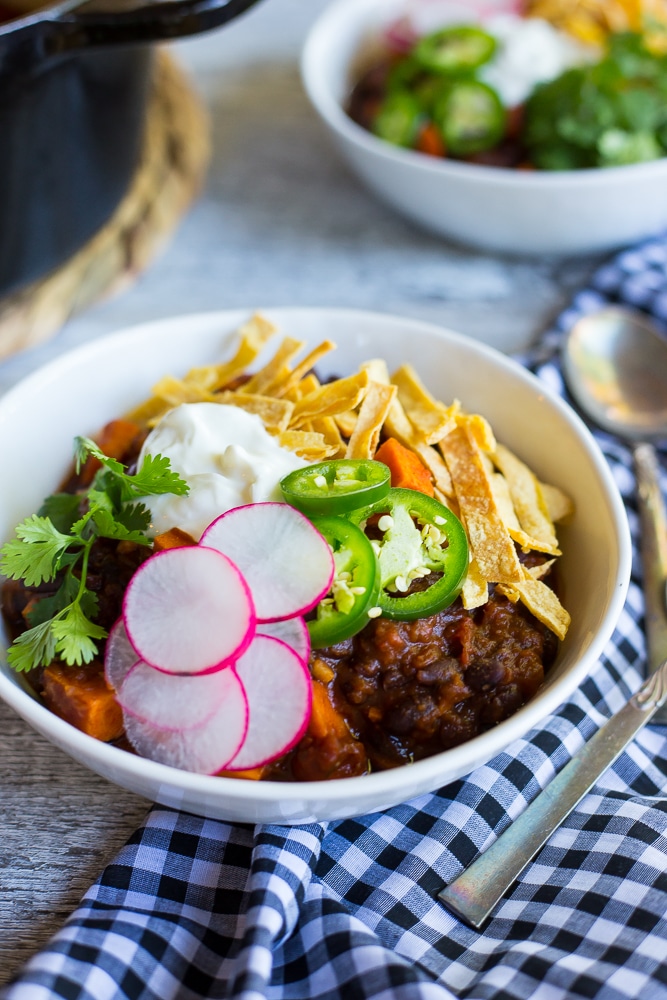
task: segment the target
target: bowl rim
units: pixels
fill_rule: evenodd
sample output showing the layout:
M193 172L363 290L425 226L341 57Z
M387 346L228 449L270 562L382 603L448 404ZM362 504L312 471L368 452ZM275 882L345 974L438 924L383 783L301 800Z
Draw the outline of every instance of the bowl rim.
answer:
M327 85L322 54L328 51L337 36L336 27L345 22L350 12L361 25L365 13L382 8L384 0L333 0L312 24L303 43L300 56L300 74L305 91L313 107L332 130L345 140L386 161L390 161L436 176L464 179L470 183L497 184L504 188L553 189L584 187L615 186L626 181L637 183L667 174L667 155L656 160L613 167L551 171L526 171L513 168L475 164L429 156L418 151L395 146L377 137L352 120Z
M0 415L17 407L26 393L33 397L71 368L144 337L153 338L170 327L182 327L192 335L198 324L219 323L221 331L259 311L287 329L290 320L281 318L297 314L311 316L315 325L318 314L332 315L348 324L372 321L399 328L408 325L411 329L461 345L481 357L487 357L514 377L539 390L575 432L602 483L616 531L619 561L607 611L589 648L558 683L547 689L498 726L456 747L401 767L365 775L321 781L296 782L254 781L250 783L234 778L195 774L143 758L89 736L52 713L29 692L22 678L6 667L4 651L0 651L0 697L40 733L95 770L89 762L94 760L102 774L142 775L152 783L211 800L221 798L237 806L250 799L264 805L275 801L277 794L282 804L298 806L307 798L319 799L331 807L363 796L367 792L394 799L402 780L397 775L413 774L416 780L438 770L445 754L452 774L465 775L507 748L516 739L523 737L567 700L598 659L621 614L629 584L632 559L631 539L625 508L607 461L582 419L562 398L515 359L480 341L437 324L412 317L369 310L303 306L291 307L254 306L248 309L233 309L181 314L126 327L64 352L25 377L0 397ZM481 755L469 751L483 739L485 750ZM507 734L521 717L521 733ZM441 784L456 779L445 775ZM413 794L408 791L400 801L405 801Z

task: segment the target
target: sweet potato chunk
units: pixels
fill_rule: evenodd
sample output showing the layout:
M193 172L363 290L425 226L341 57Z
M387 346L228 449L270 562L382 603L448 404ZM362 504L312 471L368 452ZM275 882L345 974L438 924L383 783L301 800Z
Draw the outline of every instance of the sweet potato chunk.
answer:
M123 732L122 711L115 699L112 689L107 685L101 664L95 662L87 666L74 667L56 663L46 668L43 675L43 698L48 708L60 717L88 735L105 742L118 738Z

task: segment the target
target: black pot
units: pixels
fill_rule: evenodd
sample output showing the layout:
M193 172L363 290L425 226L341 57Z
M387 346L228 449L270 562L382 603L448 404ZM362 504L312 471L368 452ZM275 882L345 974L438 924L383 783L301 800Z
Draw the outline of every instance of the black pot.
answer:
M112 214L127 189L137 163L143 137L145 111L152 64L152 47L146 43L193 34L222 25L251 7L257 0L176 0L127 9L97 1L78 6L71 1L0 25L0 298L49 273L83 245Z

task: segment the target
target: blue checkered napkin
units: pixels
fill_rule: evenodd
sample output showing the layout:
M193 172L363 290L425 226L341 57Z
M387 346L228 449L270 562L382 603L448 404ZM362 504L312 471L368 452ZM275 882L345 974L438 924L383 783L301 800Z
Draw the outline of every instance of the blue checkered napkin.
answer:
M234 826L156 807L45 950L31 960L12 985L0 992L2 1000L149 998L183 1000L228 997L240 1000L520 1000L667 998L667 728L646 728L554 835L505 898L482 934L465 927L434 901L438 890L462 871L516 817L611 712L617 711L641 682L645 655L640 581L634 574L626 605L600 663L573 698L541 726L463 780L387 812L336 823L295 828ZM540 345L533 364L539 375L562 392L556 349L563 332L578 316L611 301L627 302L667 321L667 240L656 240L621 255L599 271ZM607 435L598 436L626 502L634 539L638 531L630 457L626 449Z

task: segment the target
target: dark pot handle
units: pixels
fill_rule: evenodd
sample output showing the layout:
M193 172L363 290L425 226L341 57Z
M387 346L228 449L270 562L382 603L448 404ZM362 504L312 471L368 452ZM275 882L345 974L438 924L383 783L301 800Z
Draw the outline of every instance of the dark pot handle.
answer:
M251 8L259 0L174 0L130 6L126 0L94 0L80 4L75 0L65 2L16 21L0 25L0 91L3 97L8 95L4 88L22 84L41 64L70 52L87 48L122 44L158 42L203 32L225 24Z

